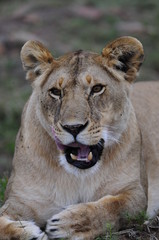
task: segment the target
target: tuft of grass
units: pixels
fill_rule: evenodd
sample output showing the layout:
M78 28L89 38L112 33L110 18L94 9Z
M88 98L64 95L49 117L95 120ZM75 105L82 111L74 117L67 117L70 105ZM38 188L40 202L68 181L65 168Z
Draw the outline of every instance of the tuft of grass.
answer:
M140 225L141 226L147 219L148 221L148 215L147 217L146 211L142 210L144 211L141 211L137 214L134 216L132 216L128 213L126 213L126 217L125 215L126 221L127 221L129 225L134 224Z
M136 232L142 232L144 227L144 223L147 219L148 221L148 215L147 217L146 211L140 211L139 213L133 216L128 213L125 213L124 216L124 221L126 225L124 229L126 229L118 232L114 232L111 224L109 223L106 224L106 235L104 236L100 236L95 239L96 240L115 240L119 239L120 234L121 235L125 236L127 234L134 234L132 235L136 236ZM137 237L136 239L138 239Z
M109 223L107 223L106 226L106 235L97 237L95 240L117 240L118 238L119 237L115 235L113 231L112 225Z

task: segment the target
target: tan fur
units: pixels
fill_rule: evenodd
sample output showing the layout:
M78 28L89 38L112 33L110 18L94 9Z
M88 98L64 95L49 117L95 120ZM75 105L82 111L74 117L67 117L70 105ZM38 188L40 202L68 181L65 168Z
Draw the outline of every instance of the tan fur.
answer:
M127 213L134 215L146 209L150 218L154 217L159 209L159 194L158 190L159 182L159 132L158 128L159 116L159 83L137 83L132 87L131 83L135 78L143 59L143 47L139 41L130 37L122 37L104 47L102 55L80 51L68 54L55 60L49 52L41 43L34 41L27 42L22 48L21 57L24 68L27 72L27 79L32 80L33 92L23 110L21 127L17 136L15 152L13 162L13 170L6 191L6 201L0 212L0 239L7 240L15 239L26 240L33 238L43 239L66 238L73 240L82 240L93 239L98 235L106 233L108 222L115 229L119 229L124 218ZM105 141L103 151L100 159L93 167L86 169L80 169L67 162L63 149L56 146L56 137L65 147L74 142L74 136L63 128L67 126L85 126L85 128L77 134L76 140L85 146L94 146L98 144L101 138ZM40 228L44 228L46 224L46 234L40 232Z
M92 78L89 74L88 76L87 74L86 79L89 85L91 82Z

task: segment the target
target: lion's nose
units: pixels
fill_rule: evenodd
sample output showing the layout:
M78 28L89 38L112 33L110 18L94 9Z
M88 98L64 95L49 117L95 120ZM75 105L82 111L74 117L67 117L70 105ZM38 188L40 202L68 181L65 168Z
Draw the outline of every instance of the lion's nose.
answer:
M81 131L85 129L88 124L88 122L85 122L87 123L83 125L83 124L68 125L62 125L63 129L70 133L74 136L75 139L76 137Z

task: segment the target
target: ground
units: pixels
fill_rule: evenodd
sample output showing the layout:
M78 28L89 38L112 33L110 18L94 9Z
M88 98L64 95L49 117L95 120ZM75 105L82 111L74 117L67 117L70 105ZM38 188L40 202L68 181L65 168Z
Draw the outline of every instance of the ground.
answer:
M145 59L138 81L159 80L159 70L158 66L159 60L159 33L158 29L159 21L159 1L155 0L136 0L132 1L122 0L60 0L38 0L11 0L1 0L0 4L0 94L1 98L0 103L0 176L9 175L11 167L11 163L14 151L15 137L20 124L20 118L22 109L31 92L30 84L24 80L25 76L22 68L19 55L21 47L27 40L34 39L39 40L45 44L52 52L53 56L57 57L67 52L79 49L101 52L102 48L110 41L121 36L128 35L136 37L143 43L145 51ZM158 233L150 234L143 231L135 232L131 230L124 234L119 233L119 236L109 236L109 239L155 239L155 237L159 237ZM4 185L0 185L0 197L3 198ZM133 225L130 229L134 228Z

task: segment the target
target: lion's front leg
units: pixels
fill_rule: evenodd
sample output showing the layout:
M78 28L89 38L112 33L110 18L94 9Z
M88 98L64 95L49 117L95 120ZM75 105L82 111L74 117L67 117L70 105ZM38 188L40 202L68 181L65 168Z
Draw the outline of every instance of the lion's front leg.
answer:
M106 234L108 227L108 223L113 228L117 229L120 226L119 221L122 216L124 212L128 212L131 205L132 205L132 209L129 210L132 214L144 209L146 200L144 194L140 194L140 199L136 200L134 195L132 197L128 194L120 194L116 196L108 196L104 197L96 202L92 202L84 204L79 204L70 206L65 210L54 216L48 221L46 229L47 234L50 239L59 238L68 238L72 240L90 240L102 234ZM135 208L134 203L139 205Z

